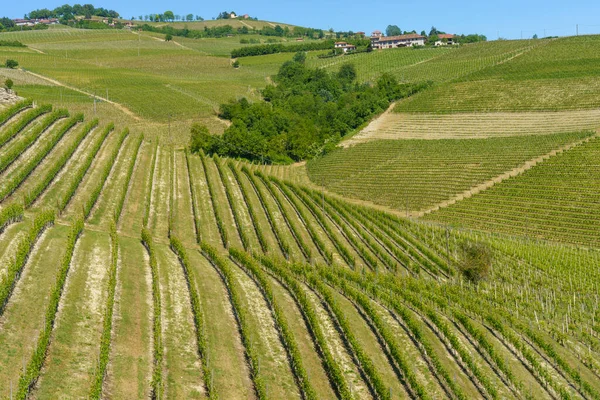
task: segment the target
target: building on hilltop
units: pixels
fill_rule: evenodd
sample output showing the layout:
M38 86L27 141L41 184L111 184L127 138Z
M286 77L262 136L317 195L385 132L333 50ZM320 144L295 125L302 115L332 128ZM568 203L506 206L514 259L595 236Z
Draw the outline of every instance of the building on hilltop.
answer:
M439 34L438 37L440 39L435 42L435 46L441 46L458 44L455 39L455 35L453 34Z
M395 36L387 37L382 35L380 31L374 31L371 40L371 44L373 49L387 49L403 47L414 46L424 46L426 38L424 36L417 34L410 34Z
M354 51L356 50L356 46L351 44L349 44L346 42L336 42L335 45L335 49L342 49L344 53L346 53L350 51Z

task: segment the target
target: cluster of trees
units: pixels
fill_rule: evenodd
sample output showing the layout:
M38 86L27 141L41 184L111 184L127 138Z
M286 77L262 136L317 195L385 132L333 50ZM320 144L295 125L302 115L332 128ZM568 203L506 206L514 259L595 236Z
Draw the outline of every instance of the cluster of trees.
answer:
M305 66L306 53L297 53L293 60L283 64L274 79L275 84L267 86L262 93L264 100L252 104L244 98L221 105L219 117L231 121L231 125L222 136L211 135L206 127L193 125L190 149L195 152L202 150L206 153L270 163L287 163L311 158L331 151L342 138L388 107L390 102L413 94L429 86L429 83L402 85L391 75L382 75L375 84L360 84L356 82L356 71L354 65L345 63L336 74L320 69L310 69Z
M204 18L198 15L191 14L183 15L175 14L171 11L165 11L164 13L158 14L151 14L143 16L141 15L137 18L141 21L164 22L185 21L189 22L196 21L204 21ZM130 19L135 20L135 16Z
M109 10L101 7L97 8L90 4L83 4L85 5L76 4L72 6L66 4L51 10L45 8L32 11L28 14L25 15L25 19L41 19L56 18L62 21L66 21L74 19L75 16L84 16L87 20L94 16L109 18L119 18L119 13L113 10Z
M330 40L325 41L311 42L291 45L280 44L270 44L251 46L235 49L231 53L231 57L234 58L253 56L290 52L292 53L309 51L334 49L334 41Z
M18 41L12 41L0 40L0 47L25 47L27 46Z

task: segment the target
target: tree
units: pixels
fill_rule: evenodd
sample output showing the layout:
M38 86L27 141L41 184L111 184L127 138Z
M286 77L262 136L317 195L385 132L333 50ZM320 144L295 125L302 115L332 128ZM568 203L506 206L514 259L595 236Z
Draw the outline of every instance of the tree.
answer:
M356 79L357 75L356 69L353 63L347 63L342 65L337 75L340 80L344 82L350 83L354 81Z
M386 29L386 36L398 36L402 34L402 32L400 28L396 25L389 25Z
M194 19L194 15L192 14L187 14L186 17L186 21L193 21Z
M173 21L175 18L174 13L171 11L165 11L163 15L165 19L165 20L169 21Z
M432 26L432 27L428 36L436 36L440 33L442 32L438 31L436 27Z
M232 64L233 67L237 69L237 67L238 69L240 65L239 60L235 60Z
M460 245L461 251L461 258L459 267L465 278L471 282L476 284L488 277L490 272L493 260L492 250L486 245L482 243L465 242Z
M5 64L6 68L14 69L18 67L19 63L15 60L11 59L7 59Z
M304 52L297 52L294 56L293 61L294 61L301 64L305 64L306 60L306 53Z
M169 32L167 35L166 33L165 40L167 42L172 41L173 37Z
M536 34L534 34L533 37L533 39L538 39L538 35Z
M5 88L9 91L11 91L14 84L12 80L9 78L8 77L5 81Z
M202 150L206 150L210 149L213 145L214 139L207 127L198 123L192 125L191 131L190 148L191 152L196 153Z

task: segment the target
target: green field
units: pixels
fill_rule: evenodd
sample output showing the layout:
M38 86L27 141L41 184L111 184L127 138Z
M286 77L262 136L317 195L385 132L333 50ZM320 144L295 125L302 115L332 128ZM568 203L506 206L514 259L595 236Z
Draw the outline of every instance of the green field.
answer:
M327 399L600 399L600 310L598 306L600 143L598 139L596 37L493 42L438 49L402 49L323 59L309 52L306 65L335 71L345 62L355 60L359 83L370 82L386 71L406 82L432 81L434 86L400 103L382 117L323 157L291 165L267 165L190 153L187 147L191 122L206 123L214 134L226 128L214 112L222 102L244 96L260 102L260 90L294 53L242 58L236 70L227 56L241 38L163 40L162 35L121 31L87 31L58 27L49 30L0 34L0 40L22 40L29 48L0 50L0 59L15 58L23 69L0 69L0 79L11 78L20 97L0 103L0 398ZM482 280L471 280L464 268L481 260L490 266ZM517 106L536 96L535 87L549 95L525 107ZM541 103L550 104L559 112L534 112ZM222 22L189 23L197 29Z

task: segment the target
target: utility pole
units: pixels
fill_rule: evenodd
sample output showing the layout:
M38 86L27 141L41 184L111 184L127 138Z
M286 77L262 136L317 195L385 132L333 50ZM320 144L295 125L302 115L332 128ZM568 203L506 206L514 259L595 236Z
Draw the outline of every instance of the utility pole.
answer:
M576 36L579 36L579 26L577 23L576 28Z

